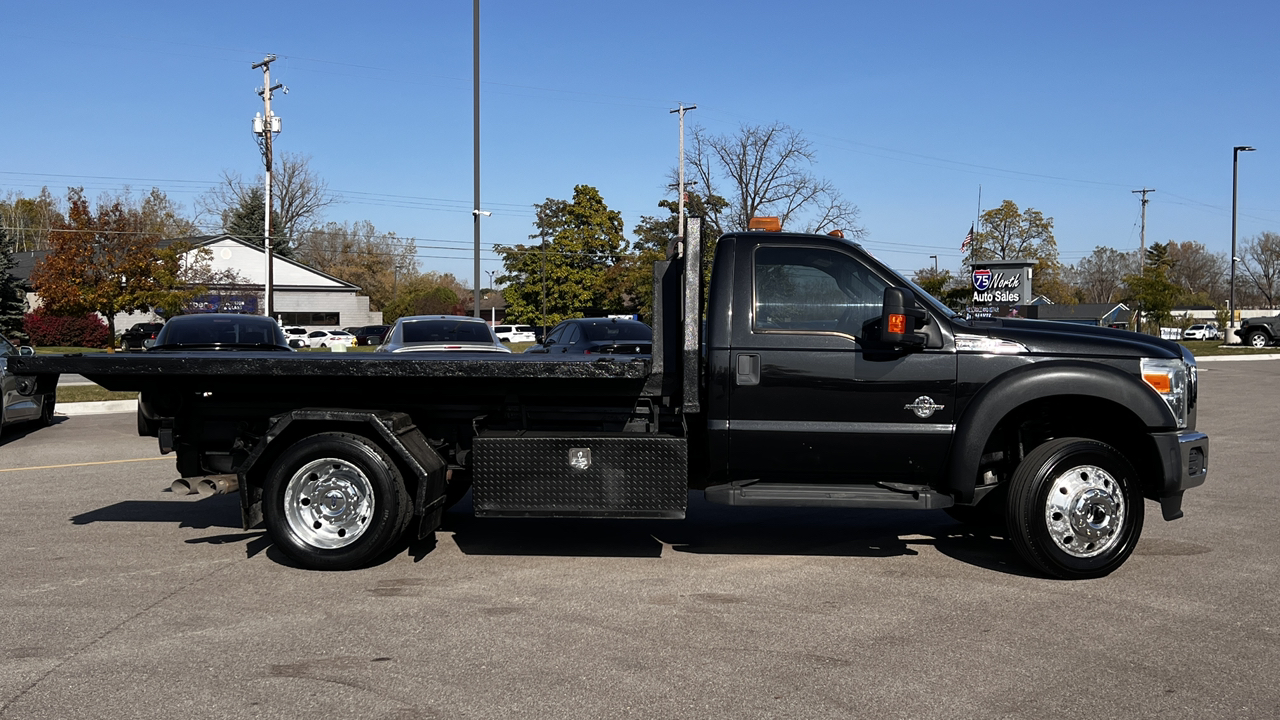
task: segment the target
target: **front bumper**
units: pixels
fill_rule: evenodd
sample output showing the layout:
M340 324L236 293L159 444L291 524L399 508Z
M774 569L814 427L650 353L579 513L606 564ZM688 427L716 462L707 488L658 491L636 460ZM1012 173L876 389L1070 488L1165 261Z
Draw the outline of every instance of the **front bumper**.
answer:
M1184 430L1179 432L1156 433L1151 436L1156 445L1161 467L1156 498L1161 503L1162 515L1166 521L1183 517L1181 506L1183 493L1188 489L1202 485L1207 475L1208 463L1208 435L1196 431Z

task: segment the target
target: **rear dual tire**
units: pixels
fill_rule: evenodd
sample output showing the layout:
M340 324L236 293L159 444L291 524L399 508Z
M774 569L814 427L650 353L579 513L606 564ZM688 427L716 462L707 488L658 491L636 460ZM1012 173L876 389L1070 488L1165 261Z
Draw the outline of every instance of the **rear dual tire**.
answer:
M304 568L319 570L347 570L365 566L401 539L412 517L412 503L402 475L386 453L367 437L346 433L331 432L314 435L295 443L274 462L264 484L264 517L269 534L278 548Z

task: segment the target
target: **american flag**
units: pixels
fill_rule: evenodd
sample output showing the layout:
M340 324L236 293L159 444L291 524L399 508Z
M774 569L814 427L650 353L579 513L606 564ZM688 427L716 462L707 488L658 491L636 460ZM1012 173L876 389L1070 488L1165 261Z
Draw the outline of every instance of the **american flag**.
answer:
M968 233L962 242L960 249L962 253L966 252L968 247L973 239L974 227L971 223L971 227Z

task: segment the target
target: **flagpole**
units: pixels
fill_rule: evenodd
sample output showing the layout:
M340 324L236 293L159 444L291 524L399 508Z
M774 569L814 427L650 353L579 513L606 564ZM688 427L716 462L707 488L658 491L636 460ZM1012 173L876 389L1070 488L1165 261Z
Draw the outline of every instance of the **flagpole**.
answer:
M981 205L982 187L979 183L978 193L978 197L977 216L975 223L978 227L978 231L981 231L980 224L981 226Z

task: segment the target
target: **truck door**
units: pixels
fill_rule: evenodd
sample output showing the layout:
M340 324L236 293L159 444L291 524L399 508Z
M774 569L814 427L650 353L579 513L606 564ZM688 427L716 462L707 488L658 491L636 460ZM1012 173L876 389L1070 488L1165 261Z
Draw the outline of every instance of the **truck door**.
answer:
M953 431L956 358L949 340L932 349L894 350L863 339L865 323L879 317L885 289L890 284L847 248L761 243L747 253L742 246L736 255L734 306L749 312L734 314L729 371L729 466L731 480L757 479L766 482L860 484L886 481L926 485L940 474Z

